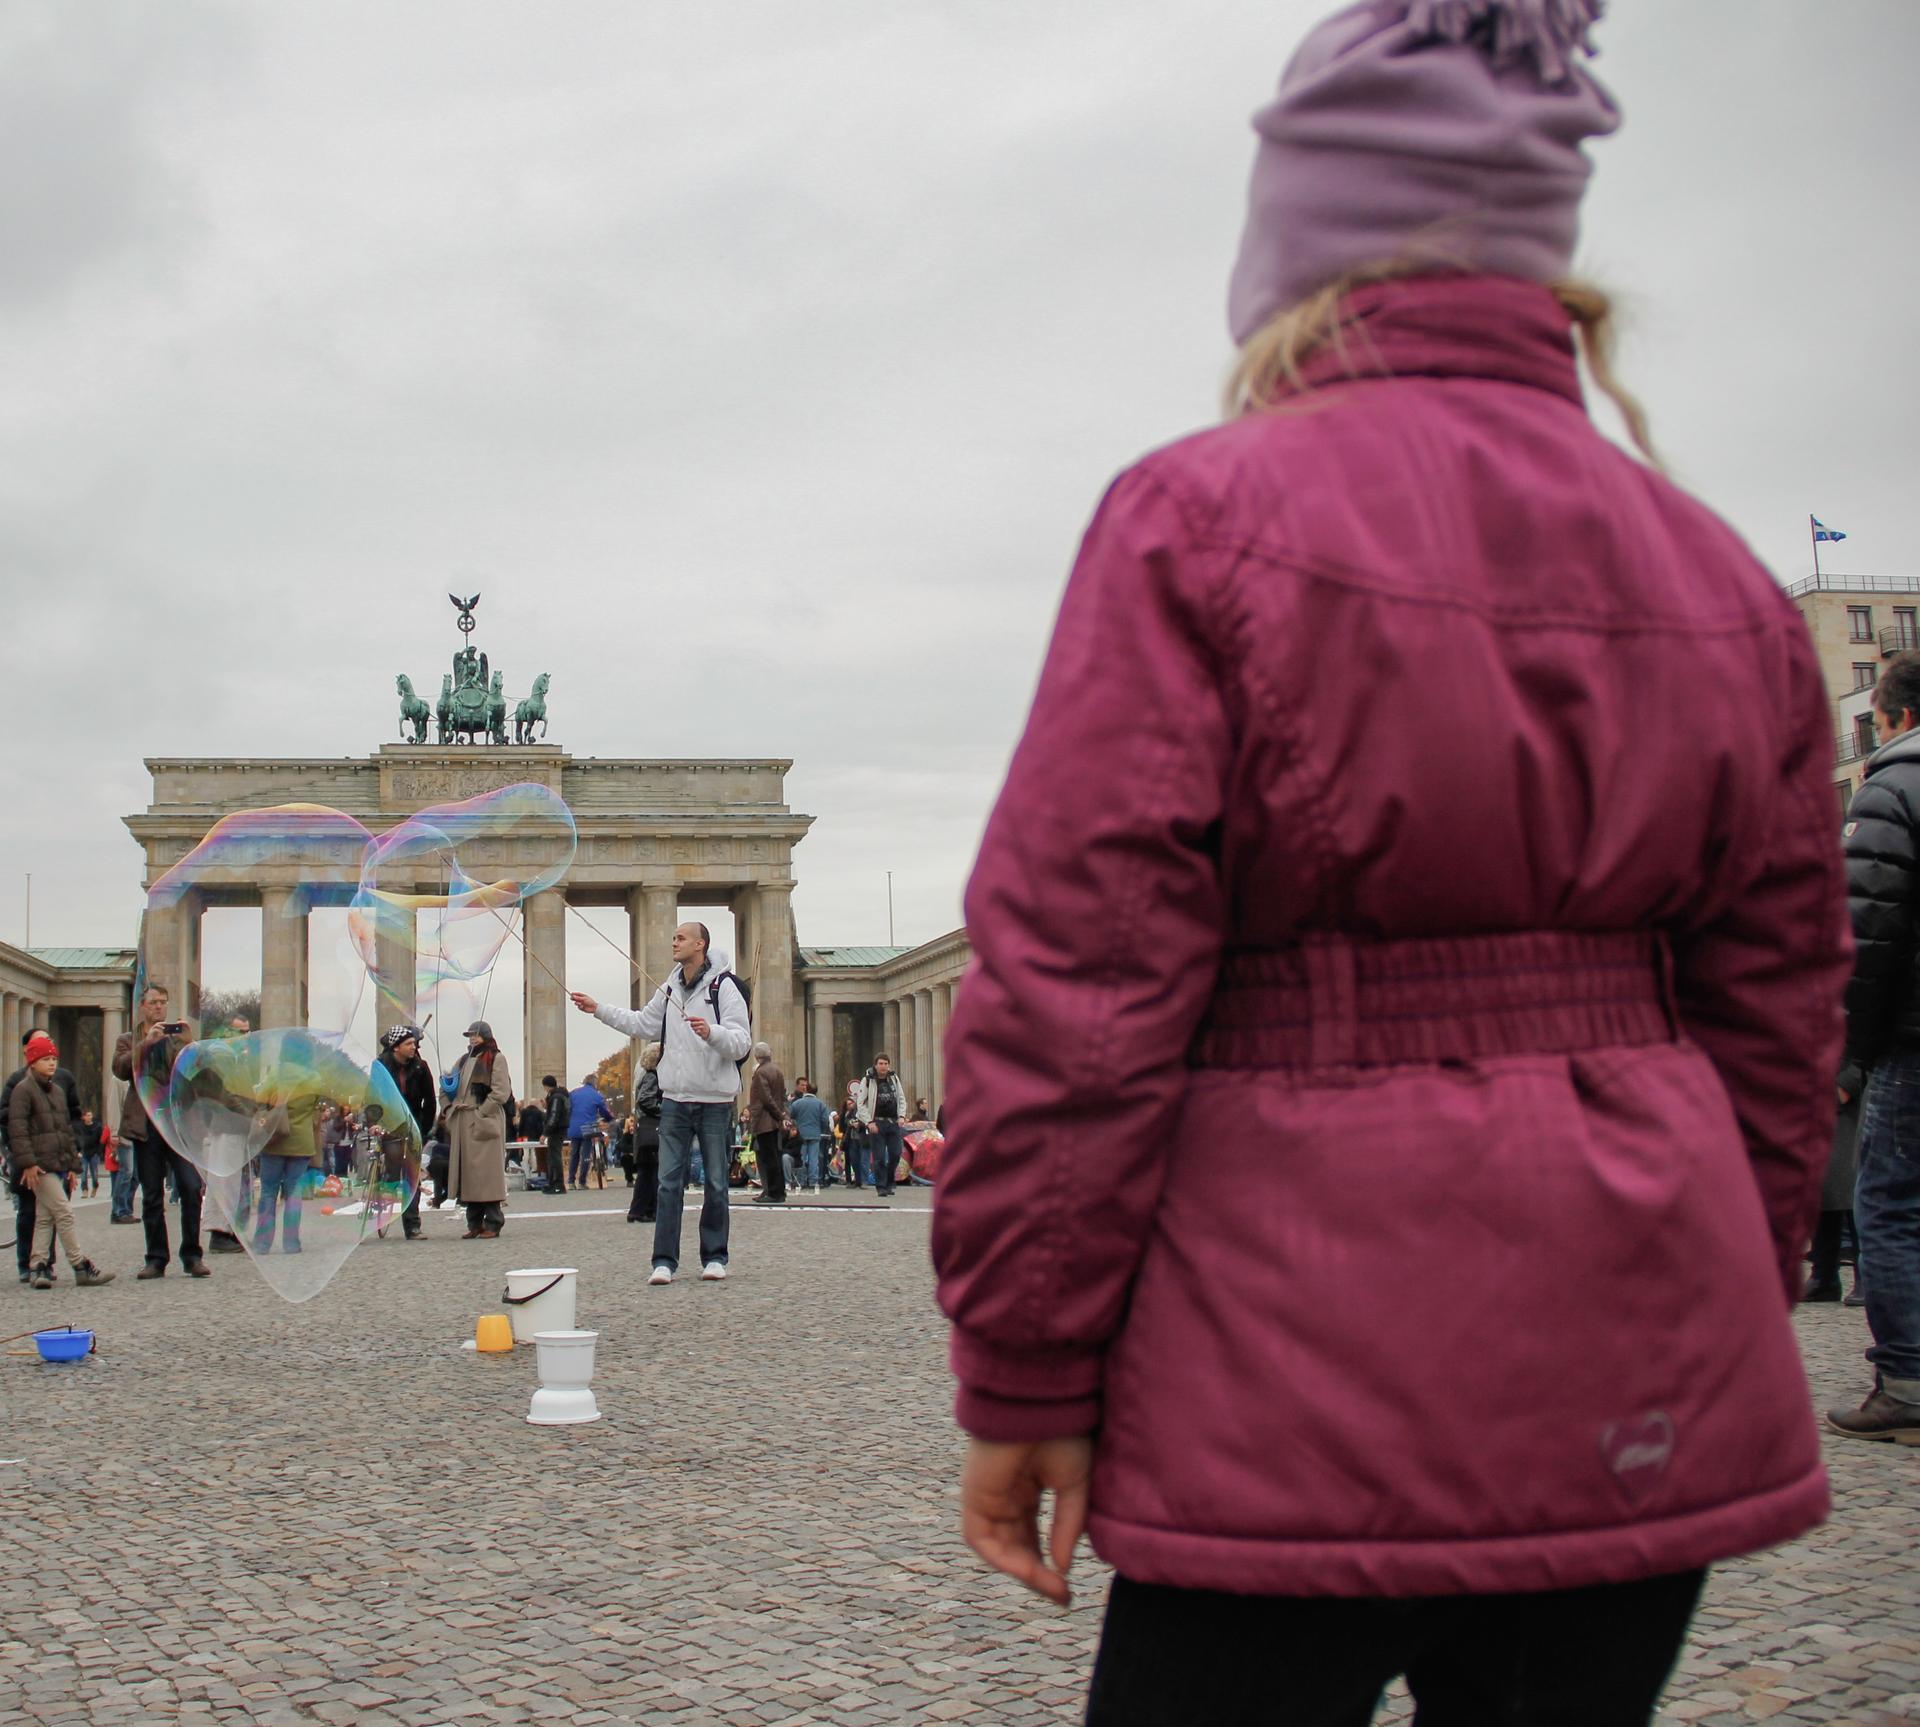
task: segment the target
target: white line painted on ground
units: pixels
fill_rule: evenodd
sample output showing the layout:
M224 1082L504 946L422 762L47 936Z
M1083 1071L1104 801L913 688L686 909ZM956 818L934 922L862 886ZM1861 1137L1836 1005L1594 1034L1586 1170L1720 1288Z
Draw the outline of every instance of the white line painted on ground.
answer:
M748 1201L729 1207L730 1216L750 1212L754 1215L791 1214L817 1212L848 1215L931 1216L931 1206L838 1205L795 1203L779 1206L761 1206ZM515 1225L534 1220L547 1221L570 1218L626 1216L625 1208L610 1209L586 1208L544 1210L536 1208L528 1211L513 1210L507 1214ZM687 1215L697 1214L699 1207L690 1195L684 1210Z

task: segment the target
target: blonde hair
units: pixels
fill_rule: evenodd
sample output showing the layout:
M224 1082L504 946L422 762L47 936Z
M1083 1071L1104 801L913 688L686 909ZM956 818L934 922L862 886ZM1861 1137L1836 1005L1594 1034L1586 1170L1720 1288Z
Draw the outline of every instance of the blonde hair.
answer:
M643 1070L652 1071L656 1069L663 1053L663 1043L656 1040L643 1044L638 1052L639 1064Z
M1307 360L1331 348L1351 376L1364 375L1349 347L1356 335L1364 342L1365 334L1343 305L1352 292L1368 284L1432 272L1432 263L1394 263L1353 270L1267 321L1242 347L1226 383L1223 407L1228 419L1249 412L1271 412L1311 394L1302 372ZM1599 286L1577 279L1564 279L1547 285L1572 322L1577 355L1594 383L1619 412L1635 447L1655 466L1661 465L1653 446L1646 414L1638 400L1620 383L1613 366L1616 336L1613 300ZM1376 374L1386 369L1373 355L1370 370Z

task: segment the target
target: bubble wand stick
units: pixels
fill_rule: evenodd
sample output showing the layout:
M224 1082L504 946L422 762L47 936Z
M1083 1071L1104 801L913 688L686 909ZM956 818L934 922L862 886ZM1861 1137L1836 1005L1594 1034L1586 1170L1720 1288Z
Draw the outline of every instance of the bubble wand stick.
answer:
M600 931L575 908L569 906L570 910L576 910L576 914L581 916L581 921L625 959L637 978L650 985L650 989L660 987L653 984L647 973L609 937ZM523 942L523 954L546 975L548 979L561 989L563 993L572 994L564 979L558 976L543 959L532 951L531 947ZM670 989L666 997L667 1004L685 1021L690 1019L681 1006L673 1000ZM489 907L490 913L499 919L500 915L497 909Z

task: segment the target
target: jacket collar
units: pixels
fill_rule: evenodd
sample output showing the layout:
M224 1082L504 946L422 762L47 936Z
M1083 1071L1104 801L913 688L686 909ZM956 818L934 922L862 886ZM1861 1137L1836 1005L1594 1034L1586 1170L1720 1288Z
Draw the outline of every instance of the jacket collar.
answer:
M1865 765L1864 773L1870 774L1893 762L1920 758L1920 728L1899 735L1872 753Z
M1348 324L1343 340L1312 355L1301 368L1305 384L1311 389L1355 378L1420 376L1481 378L1533 386L1584 404L1569 318L1547 287L1514 277L1442 275L1400 279L1361 286L1342 301Z

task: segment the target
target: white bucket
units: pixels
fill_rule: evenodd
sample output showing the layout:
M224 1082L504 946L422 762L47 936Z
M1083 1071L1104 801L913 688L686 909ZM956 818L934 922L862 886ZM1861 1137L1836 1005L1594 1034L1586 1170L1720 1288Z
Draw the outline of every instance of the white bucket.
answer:
M535 1425L567 1425L587 1423L601 1418L591 1387L597 1331L541 1331L535 1338L540 1387L534 1392L527 1420Z
M510 1318L512 1334L516 1344L533 1342L536 1331L573 1331L576 1321L577 1268L545 1268L507 1271L503 1301Z

